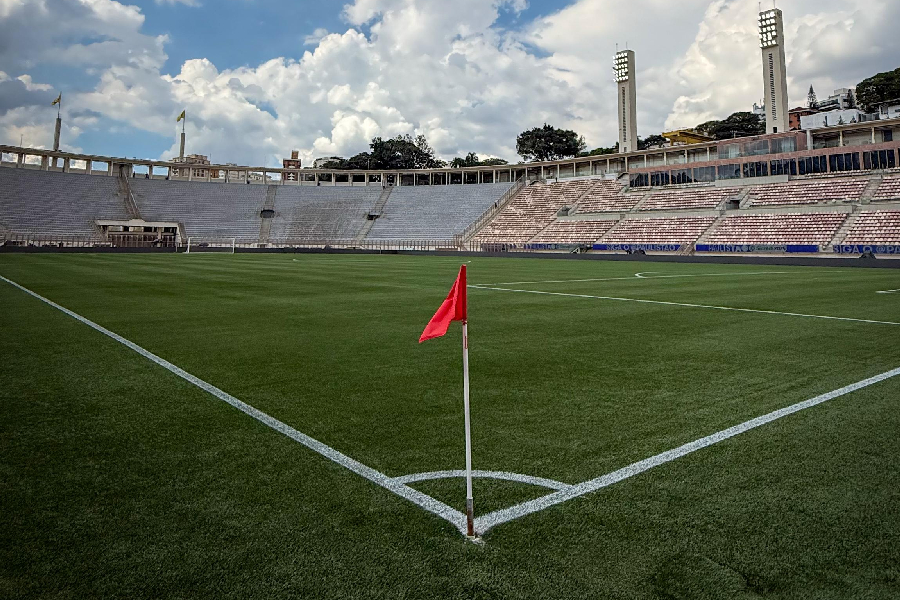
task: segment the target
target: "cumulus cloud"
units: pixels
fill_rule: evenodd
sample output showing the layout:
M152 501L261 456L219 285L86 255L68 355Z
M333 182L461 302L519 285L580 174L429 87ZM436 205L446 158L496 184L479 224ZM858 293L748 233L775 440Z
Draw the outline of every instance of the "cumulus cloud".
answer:
M366 149L371 137L423 133L444 158L471 152L515 160L514 139L520 131L547 122L579 131L591 147L615 142L615 95L609 66L617 42L638 52L639 128L642 136L723 116L758 101L762 86L755 26L755 4L736 0L634 0L611 11L608 0L578 0L561 10L510 30L498 25L501 13L525 9L523 0L458 0L452 3L421 0L355 0L342 8L346 31L317 30L303 40L295 56L277 57L256 66L222 69L203 57L185 61L176 73L164 73L166 37L144 34L144 14L136 7L109 0L0 0L0 61L7 73L0 83L0 137L15 144L26 129L36 140L38 126L49 112L37 94L48 93L26 77L36 65L61 62L94 74L83 91L66 94L72 128L63 139L111 120L173 140L158 156L166 159L177 152L177 114L187 110L188 150L235 162L275 164L292 149L299 149L306 164L319 155L349 155ZM899 4L890 0L795 0L786 10L791 97L799 104L812 82L823 95L835 87L850 86L876 71L894 67L900 44L889 29L900 20ZM91 151L128 155L127 140L117 140L118 146ZM628 29L630 40L615 39Z

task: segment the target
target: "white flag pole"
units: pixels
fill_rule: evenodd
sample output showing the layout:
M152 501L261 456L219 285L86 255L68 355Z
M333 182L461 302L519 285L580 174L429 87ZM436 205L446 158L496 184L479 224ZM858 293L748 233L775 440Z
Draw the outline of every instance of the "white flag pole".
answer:
M469 374L467 320L464 320L462 324L464 383L464 397L466 461L466 489L467 493L466 502L467 530L467 534L470 538L475 536L474 523L474 510L472 476L472 472L470 418L469 395Z

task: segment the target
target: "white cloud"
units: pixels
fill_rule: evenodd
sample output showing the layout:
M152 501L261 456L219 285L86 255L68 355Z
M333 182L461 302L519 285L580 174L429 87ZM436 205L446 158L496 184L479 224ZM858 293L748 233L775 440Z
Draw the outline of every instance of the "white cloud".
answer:
M187 109L188 150L235 162L275 164L292 149L299 149L306 164L318 155L349 155L366 149L371 137L424 133L444 158L472 151L515 161L515 136L524 129L547 122L581 132L591 147L615 142L615 98L610 65L616 41L638 52L639 128L646 135L747 109L759 97L762 84L755 28L756 3L734 0L636 0L613 7L608 0L581 0L510 32L496 25L501 10L522 11L523 1L354 0L342 12L350 28L341 33L317 29L303 41L310 47L296 57L278 57L255 66L221 70L204 57L186 61L177 73L164 73L166 37L143 34L144 17L138 8L109 0L0 0L0 61L8 78L42 91L27 75L35 65L61 63L97 74L89 92L67 94L66 110L92 110L67 135L102 125L97 115L172 138L172 144L159 155L166 158L177 153L177 114ZM795 104L803 100L811 82L823 96L836 87L851 86L877 71L895 67L900 45L891 29L900 19L900 3L890 0L794 0L786 6L790 88ZM36 139L47 110L27 107L8 111L0 122L4 142L18 143L18 134L27 131ZM96 152L128 153L125 143ZM630 39L615 39L628 29Z

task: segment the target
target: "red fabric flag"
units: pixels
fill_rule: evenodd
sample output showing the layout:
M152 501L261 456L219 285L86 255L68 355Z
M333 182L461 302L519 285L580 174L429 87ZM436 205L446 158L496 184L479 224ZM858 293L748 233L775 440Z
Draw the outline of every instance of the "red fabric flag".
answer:
M462 265L457 278L447 297L427 325L420 338L419 343L445 335L451 321L467 321L467 301L466 266Z

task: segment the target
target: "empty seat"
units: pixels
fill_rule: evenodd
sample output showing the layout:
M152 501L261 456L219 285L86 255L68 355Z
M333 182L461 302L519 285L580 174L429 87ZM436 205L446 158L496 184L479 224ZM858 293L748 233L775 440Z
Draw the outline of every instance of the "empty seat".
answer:
M857 219L849 231L842 243L850 245L900 245L900 211L868 211L860 213Z
M722 220L706 239L710 244L827 244L832 240L847 217L847 213L824 212L826 213L785 213L738 215L729 216Z
M603 243L683 244L695 242L715 221L716 217L674 217L667 218L627 219L619 222L603 239Z

